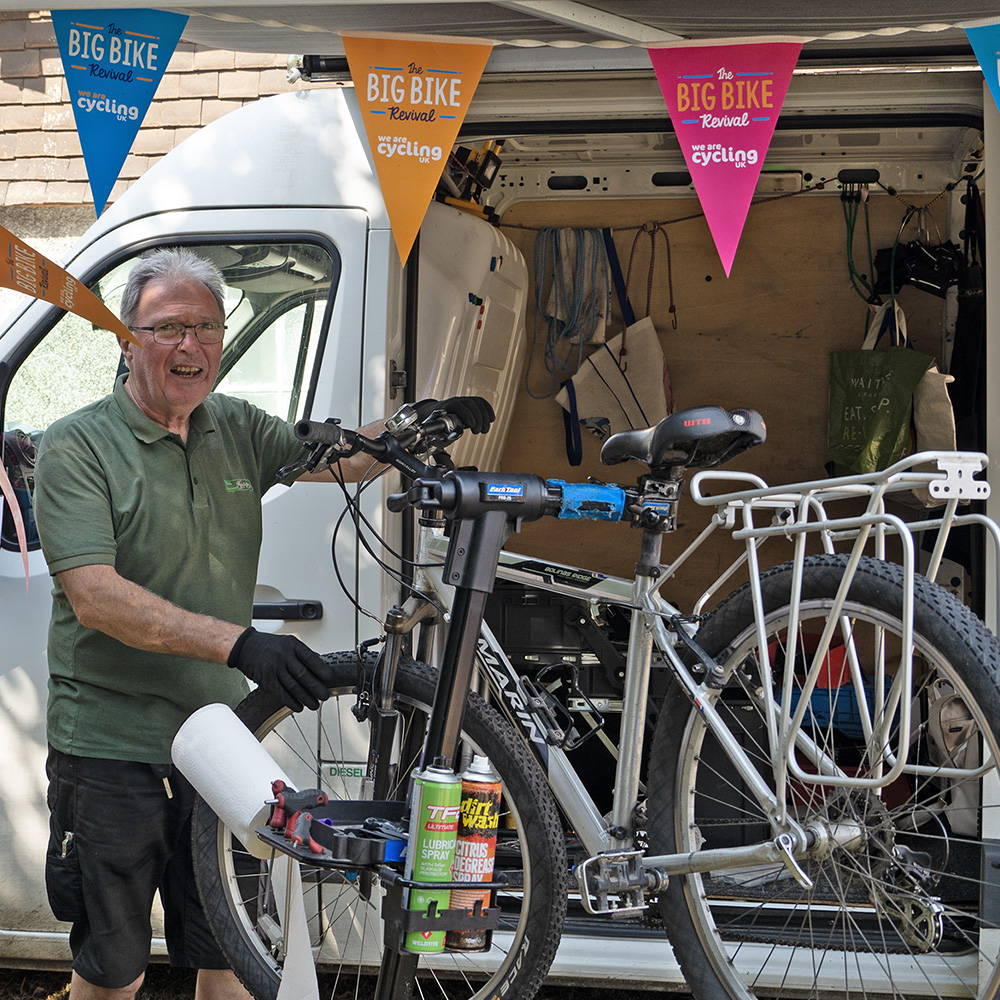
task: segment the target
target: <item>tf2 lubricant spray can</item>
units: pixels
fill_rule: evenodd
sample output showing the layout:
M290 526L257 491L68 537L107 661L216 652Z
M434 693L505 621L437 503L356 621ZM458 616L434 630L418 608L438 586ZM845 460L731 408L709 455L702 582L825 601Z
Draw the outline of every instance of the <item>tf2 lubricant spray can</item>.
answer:
M451 882L459 817L462 784L443 758L437 758L434 764L414 774L413 803L407 850L406 875L416 881L431 882ZM406 934L404 944L406 951L421 954L437 953L444 950L445 932L414 931ZM411 889L407 906L409 910L426 912L432 901L436 901L438 913L449 907L450 889L440 891Z
M453 876L455 881L490 881L494 867L501 794L500 779L493 771L489 761L485 756L475 755L473 761L461 776L462 787L461 808ZM449 931L446 936L446 947L450 950L467 952L484 951L488 948L488 932L484 930ZM450 907L454 909L464 908L471 912L477 899L481 899L484 910L490 904L490 891L454 889L451 893Z

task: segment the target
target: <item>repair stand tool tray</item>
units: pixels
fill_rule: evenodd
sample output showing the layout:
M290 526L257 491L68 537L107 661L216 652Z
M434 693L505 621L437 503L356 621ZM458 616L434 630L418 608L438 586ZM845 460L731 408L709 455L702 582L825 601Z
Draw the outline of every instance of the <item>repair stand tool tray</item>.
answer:
M464 908L439 910L433 900L427 912L403 909L403 892L410 889L437 890L465 889L495 892L505 881L498 873L491 882L425 882L402 878L401 873L386 864L402 861L407 839L407 825L403 818L405 803L396 801L340 800L321 802L316 794L313 805L280 817L284 828L260 827L255 829L256 836L273 849L309 866L333 869L369 867L387 889L383 904L384 935L386 946L401 953L406 935L411 932L460 931L486 930L488 949L492 932L499 925L500 907L483 908L481 899L476 901L471 911ZM309 799L315 790L291 794Z
M257 837L276 850L314 867L335 868L370 866L401 860L405 850L408 826L403 819L405 803L400 801L333 800L314 804L282 817L283 825L277 828L271 825L254 829Z

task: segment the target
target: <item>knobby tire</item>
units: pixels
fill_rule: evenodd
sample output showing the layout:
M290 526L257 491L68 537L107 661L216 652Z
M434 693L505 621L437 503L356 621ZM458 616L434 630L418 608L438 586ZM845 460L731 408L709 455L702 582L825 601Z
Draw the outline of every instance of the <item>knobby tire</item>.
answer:
M829 996L959 996L988 1000L1000 991L997 879L982 881L996 855L983 849L998 837L1000 807L986 784L996 784L996 767L989 768L987 780L935 777L945 740L951 761L961 758L965 768L1000 758L995 727L1000 725L1000 645L978 619L948 593L917 576L914 615L914 714L908 762L925 765L931 774L905 774L878 793L791 780L785 801L798 822L837 825L847 846L835 844L829 856L802 863L815 887L803 889L783 864L674 877L660 899L664 924L692 993L701 1000ZM651 850L655 855L769 840L768 820L676 681L667 694L651 753L649 808ZM728 681L713 701L760 772L775 787L754 687L761 685L760 656L750 592L746 586L726 599L699 630L698 641L724 668ZM879 648L887 650L886 663L898 662L903 576L899 566L865 557L852 583L835 642L850 635L867 682ZM843 676L846 642L823 660L826 687L813 692L803 729L849 773L865 775L877 764L877 740L866 745ZM807 558L792 671L797 685L845 572L845 557L826 555ZM791 571L789 563L761 576L774 688L779 691L786 659ZM944 730L931 732L932 706L949 690L953 693Z
M566 855L559 815L540 768L529 750L503 718L474 694L467 704L463 728L463 754L486 753L504 783L496 867L507 878L509 888L497 895L504 912L489 954L446 954L420 959L416 996L458 1000L499 996L533 996L545 978L560 938L566 907ZM251 858L202 800L195 806L193 843L199 888L210 925L237 975L258 1000L275 1000L281 977L280 918L268 889L268 864ZM368 726L358 723L350 711L359 679L359 660L354 652L327 656L339 673L330 698L317 713L292 714L263 689L254 690L236 711L298 787L322 787L332 798L359 798L368 744ZM321 996L331 996L349 980L355 996L364 976L377 974L383 949L380 884L375 878L367 901L358 887L367 884L367 878L303 866L303 888L317 970L321 975ZM404 659L400 666L395 690L404 723L397 740L394 797L402 797L422 741L436 676L428 666Z

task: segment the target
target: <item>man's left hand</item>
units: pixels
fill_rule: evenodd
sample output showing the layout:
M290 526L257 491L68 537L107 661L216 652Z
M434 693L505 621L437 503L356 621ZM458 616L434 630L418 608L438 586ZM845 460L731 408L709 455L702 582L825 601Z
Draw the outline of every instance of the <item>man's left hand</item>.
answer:
M435 412L445 412L455 417L463 427L469 429L475 434L486 433L495 418L493 407L485 398L477 396L456 396L440 401L429 399L422 400L412 404L418 415L418 420L422 422Z

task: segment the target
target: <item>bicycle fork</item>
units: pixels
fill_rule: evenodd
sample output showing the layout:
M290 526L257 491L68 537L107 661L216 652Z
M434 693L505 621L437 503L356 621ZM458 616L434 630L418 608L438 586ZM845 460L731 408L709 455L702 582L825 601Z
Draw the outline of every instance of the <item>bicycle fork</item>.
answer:
M515 521L504 512L491 510L473 519L455 521L444 569L446 582L455 587L455 598L429 719L421 766L442 757L453 763L459 747L462 719L474 669L476 646L485 611L487 597L492 589L501 548L514 529ZM404 1000L411 995L418 956L402 950L400 941L391 940L388 934L374 1000ZM398 663L403 630L392 637L394 662L386 662L390 673ZM378 696L391 704L392 678L382 677Z

